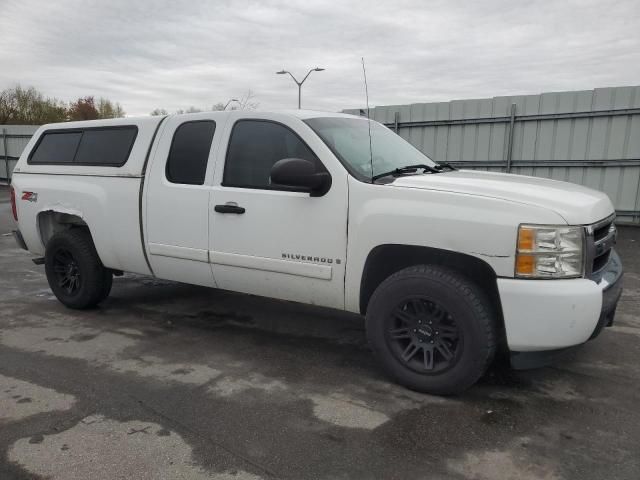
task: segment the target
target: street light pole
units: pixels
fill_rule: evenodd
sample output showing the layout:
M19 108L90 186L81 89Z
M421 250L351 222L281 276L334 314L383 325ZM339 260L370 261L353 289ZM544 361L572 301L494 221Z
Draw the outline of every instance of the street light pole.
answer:
M228 105L232 102L238 102L239 104L239 100L234 98L230 98L224 106L223 111L225 111Z
M323 71L326 69L317 67L309 71L302 80L303 81L298 81L294 75L290 71L282 70L275 73L277 74L289 74L298 87L298 109L301 109L301 92L302 86L312 72L316 71L318 72Z

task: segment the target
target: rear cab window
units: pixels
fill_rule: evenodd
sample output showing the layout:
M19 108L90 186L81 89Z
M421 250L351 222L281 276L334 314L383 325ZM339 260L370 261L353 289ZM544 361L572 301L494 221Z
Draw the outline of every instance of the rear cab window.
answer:
M166 165L165 175L169 182L178 184L195 185L200 185L204 184L209 155L216 126L215 122L211 120L197 120L183 123L176 128L172 141Z
M136 138L138 131L137 126L115 126L113 127L94 127L75 129L48 130L42 134L35 147L28 159L28 164L43 165L77 165L121 167L126 163Z

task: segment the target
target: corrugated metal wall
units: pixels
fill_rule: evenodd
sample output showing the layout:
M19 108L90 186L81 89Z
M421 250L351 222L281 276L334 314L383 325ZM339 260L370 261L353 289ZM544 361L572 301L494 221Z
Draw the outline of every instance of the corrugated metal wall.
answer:
M18 159L31 137L39 127L28 125L0 125L0 181L7 181Z
M436 161L446 161L460 167L532 175L577 183L603 191L609 195L618 212L619 220L640 222L640 87L636 86L518 96L407 105L378 106L371 109L371 117L397 131L400 135ZM365 114L362 110L344 110L348 113Z

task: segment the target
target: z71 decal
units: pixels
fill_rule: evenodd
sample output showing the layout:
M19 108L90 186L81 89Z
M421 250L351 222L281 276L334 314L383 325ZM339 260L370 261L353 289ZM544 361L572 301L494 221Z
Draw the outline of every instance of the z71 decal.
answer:
M23 193L21 199L24 200L32 202L37 202L38 194L34 192L30 192L26 191L24 192Z

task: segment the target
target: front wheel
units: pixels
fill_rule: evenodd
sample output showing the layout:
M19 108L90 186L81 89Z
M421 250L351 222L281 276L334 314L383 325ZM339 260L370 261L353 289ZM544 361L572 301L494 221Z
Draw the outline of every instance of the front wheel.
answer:
M69 308L78 309L84 309L94 307L108 296L112 283L112 272L104 267L99 258L89 232L81 228L73 228L56 233L47 244L45 254L45 271L50 288L59 301Z
M375 355L387 373L399 383L411 389L427 393L445 395L460 393L475 383L485 371L493 357L496 346L496 322L494 310L483 291L465 277L451 270L438 266L421 265L407 268L396 273L381 283L374 293L369 303L367 313L367 335Z

